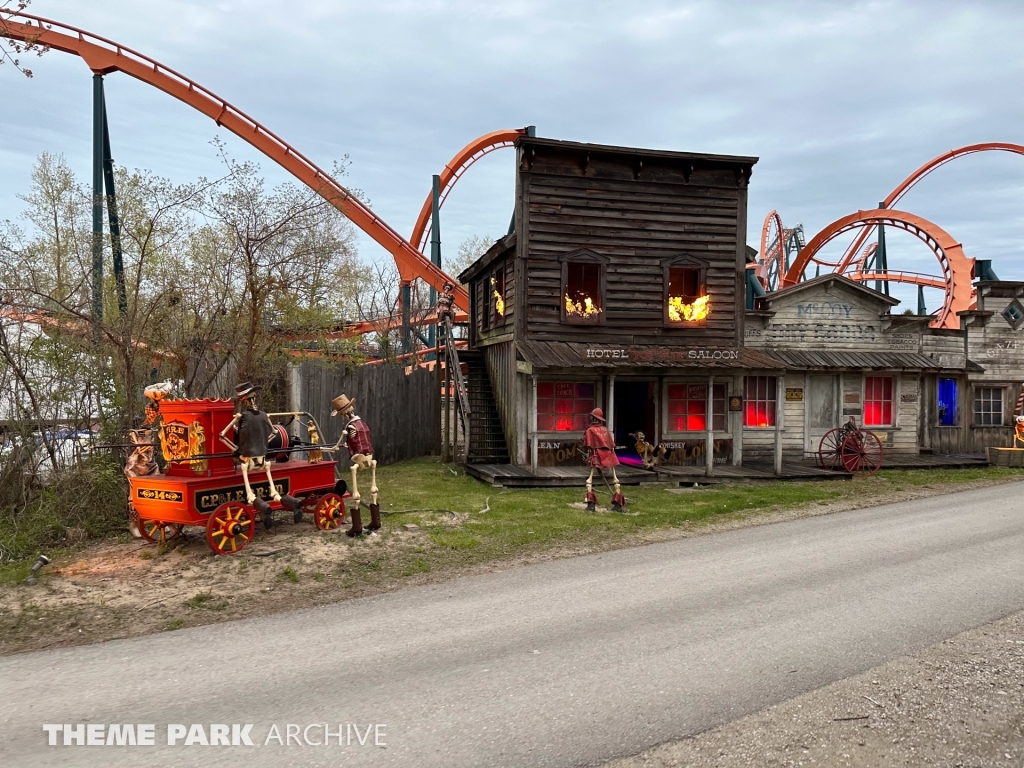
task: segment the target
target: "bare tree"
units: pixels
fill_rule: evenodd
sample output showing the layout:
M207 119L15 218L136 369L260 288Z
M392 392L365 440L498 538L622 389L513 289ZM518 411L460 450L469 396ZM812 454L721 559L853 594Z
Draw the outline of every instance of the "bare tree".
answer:
M49 50L49 46L39 43L40 35L36 35L23 40L14 39L4 34L9 29L8 24L16 14L25 11L30 4L32 0L0 0L0 38L7 41L0 45L0 66L7 61L26 77L30 78L34 75L31 70L23 66L18 57L30 53L41 56Z

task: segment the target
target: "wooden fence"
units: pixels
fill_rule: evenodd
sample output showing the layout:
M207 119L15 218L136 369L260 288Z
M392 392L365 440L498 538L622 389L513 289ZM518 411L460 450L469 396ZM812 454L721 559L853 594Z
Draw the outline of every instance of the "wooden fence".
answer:
M324 431L321 440L330 445L337 441L344 423L340 416L331 417L331 399L342 393L356 400L355 411L370 426L375 458L382 465L414 457L437 454L440 446L440 392L433 372L416 367L407 375L403 367L384 365L361 366L347 372L334 368L327 368L316 362L304 362L300 368L298 385L301 409L311 413Z

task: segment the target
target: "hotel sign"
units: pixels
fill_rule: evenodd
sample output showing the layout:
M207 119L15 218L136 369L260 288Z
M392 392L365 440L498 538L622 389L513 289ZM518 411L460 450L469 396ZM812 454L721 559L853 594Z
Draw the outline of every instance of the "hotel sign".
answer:
M681 364L694 364L705 362L739 360L740 349L704 348L644 347L603 346L601 347L587 347L580 351L580 357L588 362L601 361L630 363L640 365L647 363L658 364L672 363Z

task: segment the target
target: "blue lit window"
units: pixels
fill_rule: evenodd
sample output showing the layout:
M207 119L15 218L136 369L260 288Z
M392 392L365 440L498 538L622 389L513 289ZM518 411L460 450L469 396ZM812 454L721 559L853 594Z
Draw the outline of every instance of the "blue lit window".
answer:
M950 378L938 378L938 421L940 426L956 426L958 422L957 415L957 380Z

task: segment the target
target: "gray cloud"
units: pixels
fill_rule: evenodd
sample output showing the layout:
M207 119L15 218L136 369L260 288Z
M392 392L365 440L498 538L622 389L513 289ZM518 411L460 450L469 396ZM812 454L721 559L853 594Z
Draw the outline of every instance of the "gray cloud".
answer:
M376 2L229 0L225 2L36 0L31 10L113 38L176 68L241 107L322 165L349 153L352 160L350 183L367 191L376 212L404 233L409 231L433 174L469 139L496 128L535 124L543 136L635 146L759 155L751 187L749 241L756 245L764 213L777 208L787 225L802 221L809 234L853 209L873 207L914 168L951 147L982 141L1021 141L1024 10L1019 3L889 2L692 2ZM0 218L17 216L33 159L41 150L64 152L85 177L89 170L89 73L81 61L53 52L34 64L36 78L27 82L1 67ZM1019 252L1024 226L1024 157L975 156L940 170L906 197L903 207L933 220L963 242L968 255L993 259L1000 277L1024 279ZM107 83L115 156L121 164L144 167L179 180L219 172L210 140L218 131L207 119L148 87L116 74ZM513 160L510 152L489 156L470 171L448 200L442 225L446 247L452 250L466 235L504 232L512 206ZM935 273L934 257L908 236L890 236L890 266ZM261 159L242 142L220 132L237 157ZM368 259L384 256L368 239L361 248ZM268 178L280 182L286 175L264 162ZM911 290L895 293L914 304Z

